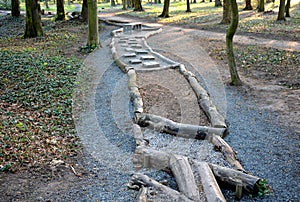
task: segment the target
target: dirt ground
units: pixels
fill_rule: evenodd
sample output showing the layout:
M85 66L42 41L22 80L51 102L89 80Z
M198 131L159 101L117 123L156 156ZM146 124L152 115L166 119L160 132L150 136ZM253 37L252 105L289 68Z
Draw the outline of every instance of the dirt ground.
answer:
M91 172L85 169L85 161L88 157L83 154L79 154L78 156L73 158L71 162L53 162L53 165L49 167L40 167L29 170L25 170L15 173L0 173L0 193L1 191L0 201L29 201L39 195L42 202L44 196L53 193L57 193L74 188L79 185L83 186L88 179L93 177ZM236 88L245 93L245 96L255 100L258 105L262 108L277 112L278 116L276 118L280 124L291 127L297 127L300 131L300 89L291 89L275 84L281 81L281 77L267 80L262 77L257 77L240 69L241 78L244 82L244 86ZM141 90L146 107L146 111L151 112L158 112L162 108L166 108L166 111L172 111L176 115L161 114L177 121L184 115L180 114L180 103L177 99L173 97L174 93L167 88L163 88L158 86L150 87L147 82L152 81L148 78L153 78L153 83L158 83L159 78L152 77L151 73L143 75L139 74L139 81L141 86ZM198 39L197 43L206 49L215 62L220 68L219 70L225 82L229 80L229 73L225 60L219 60L217 55L211 50L217 47L222 47L224 44L220 41L214 41ZM204 125L208 123L206 118L202 111L197 106L197 102L193 101L195 97L188 89L183 89L181 93L187 96L185 101L189 106L193 106L193 110L186 113L193 114L201 119L193 117L186 121L189 123ZM171 75L176 79L178 75L174 75L174 72L165 73ZM81 38L83 44L86 38ZM300 73L300 68L298 68L298 76ZM188 85L183 82L182 86Z

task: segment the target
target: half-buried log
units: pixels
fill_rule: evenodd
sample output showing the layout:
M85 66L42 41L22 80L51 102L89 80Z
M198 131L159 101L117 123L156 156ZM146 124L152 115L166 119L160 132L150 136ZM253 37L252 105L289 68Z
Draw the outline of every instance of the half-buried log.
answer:
M166 118L151 114L142 113L140 114L136 114L136 121L140 126L145 127L149 127L160 132L163 132L182 137L187 138L191 138L203 140L208 139L210 139L215 135L223 137L227 132L227 128L217 128L202 126L178 123Z
M186 202L193 202L193 201L189 199L184 195L181 193L162 184L153 179L145 175L141 174L137 173L139 174L134 174L131 178L129 182L128 187L132 189L139 189L143 187L145 187L152 188L157 193L152 193L152 195L156 195L156 200L154 201L167 201Z
M243 189L247 192L249 193L253 193L257 192L257 184L259 180L262 180L260 178L244 173L243 172L228 168L219 166L214 164L209 164L210 167L212 171L217 179L218 180L231 185L236 186L242 185Z
M229 163L236 168L236 169L246 173L246 172L240 163L237 159L236 155L232 148L220 137L216 135L213 135L211 139L208 140L215 146L215 149L221 152Z
M133 133L136 143L137 148L139 146L147 146L149 145L149 141L145 139L144 138L143 134L139 125L135 124L133 124Z
M138 88L136 74L134 69L129 69L127 73L128 77L129 77L128 82L128 86L130 94L130 98L133 103L134 112L137 113L143 113L143 102L142 97L140 93Z
M182 193L190 199L196 202L199 202L200 200L199 190L198 190L194 177L193 172L190 165L187 157L179 155L171 155L170 162L170 167L173 174L176 180L179 189L181 193Z
M139 191L137 198L137 202L147 202L147 198L148 188L143 186L142 186Z

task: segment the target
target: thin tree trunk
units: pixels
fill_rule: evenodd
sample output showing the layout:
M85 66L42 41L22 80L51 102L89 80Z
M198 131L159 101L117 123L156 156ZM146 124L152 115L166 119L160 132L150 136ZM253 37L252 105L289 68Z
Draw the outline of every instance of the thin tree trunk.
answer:
M231 11L230 0L224 0L223 3L223 17L221 22L219 23L224 24L229 24L231 21Z
M94 48L98 47L100 44L99 39L98 24L97 7L97 0L88 0L88 23L89 27L88 32L88 39L87 46Z
M127 10L127 5L126 0L122 0L122 6L123 4L122 10Z
M48 0L45 0L45 6L48 10L49 8Z
M116 5L115 1L113 0L111 0L111 7L115 7Z
M143 6L142 8L141 0L134 0L134 11L144 11Z
M65 20L65 16L64 5L64 0L56 0L56 2L57 12L55 21Z
M221 0L215 0L215 7L221 7L222 5L222 4Z
M292 0L287 0L286 7L285 5L285 10L286 14L285 17L290 17L290 1Z
M246 0L245 3L246 1L246 5L244 9L242 10L253 10L253 8L251 4L251 0Z
M43 31L41 22L40 9L39 4L37 0L27 0L25 1L26 7L26 28L24 36L24 38L29 38L34 37L43 36Z
M162 14L157 17L159 17L168 18L169 16L169 10L170 0L164 0L164 6Z
M88 22L88 5L87 0L83 0L82 5L81 15L82 19L84 22Z
M186 0L187 5L187 9L186 12L191 12L190 4L190 0Z
M13 17L20 17L20 7L19 0L11 0L11 13Z
M227 31L226 36L226 44L228 63L230 71L231 79L231 84L234 85L242 85L242 83L239 77L235 61L233 49L233 37L236 31L238 26L239 16L238 11L238 7L236 1L237 0L230 0L230 5L232 12L232 18L231 23Z
M277 21L285 21L286 20L284 15L285 11L285 0L280 0L279 10L278 14Z
M264 0L259 0L257 10L258 8L258 12L264 12L265 11Z

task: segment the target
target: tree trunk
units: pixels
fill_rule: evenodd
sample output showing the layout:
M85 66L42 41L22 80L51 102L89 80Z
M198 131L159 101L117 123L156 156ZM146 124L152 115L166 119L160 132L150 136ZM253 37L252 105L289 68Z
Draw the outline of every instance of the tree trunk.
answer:
M251 0L246 0L245 3L246 1L246 5L244 9L242 10L253 10L253 8L251 4Z
M168 18L169 16L169 10L170 0L164 0L164 5L162 14L157 17L159 17Z
M126 0L122 0L122 6L123 4L122 10L127 10L127 5Z
M56 0L56 2L57 12L55 21L58 21L65 20L65 16L64 5L64 0Z
M287 0L286 7L285 5L285 10L286 14L285 17L290 17L290 1L292 0Z
M190 4L190 0L186 0L187 5L187 9L186 12L191 12Z
M132 11L144 11L141 3L141 0L134 0L134 10Z
M81 15L82 19L84 22L88 22L88 5L87 0L83 0L82 5Z
M221 0L215 0L215 7L221 7L222 5L222 4Z
M193 3L197 3L197 1L195 0L193 0Z
M230 25L227 31L226 36L226 44L228 63L230 71L231 79L231 84L236 86L238 85L242 85L242 83L239 77L235 61L233 49L233 37L236 31L238 26L239 16L238 11L238 7L236 1L237 0L230 0L230 5L232 12L232 20Z
M221 23L222 24L229 24L231 21L231 11L230 0L224 0L223 3L223 17Z
M13 17L20 17L20 7L19 0L11 0L11 13Z
M37 0L27 0L25 1L26 7L26 28L24 36L25 38L29 38L34 37L43 36L43 31L41 22L40 9L39 4Z
M129 8L133 8L133 0L127 0L127 7Z
M45 0L45 5L46 9L50 9L49 8L48 0Z
M202 126L193 125L180 123L177 123L169 119L155 115L151 114L147 114L143 113L144 114L136 114L137 122L140 126L145 127L147 126L160 132L164 132L173 135L180 137L196 139L202 140L209 139L213 137L213 135L223 136L228 133L226 128L217 128Z
M258 8L258 12L264 12L265 11L264 0L259 0L257 10Z
M98 47L100 44L99 39L98 24L97 7L97 0L88 0L88 38L87 46L94 48Z
M286 20L284 15L285 11L285 0L280 0L279 10L278 14L277 21L285 21Z
M111 0L111 7L115 7L116 5L115 0Z

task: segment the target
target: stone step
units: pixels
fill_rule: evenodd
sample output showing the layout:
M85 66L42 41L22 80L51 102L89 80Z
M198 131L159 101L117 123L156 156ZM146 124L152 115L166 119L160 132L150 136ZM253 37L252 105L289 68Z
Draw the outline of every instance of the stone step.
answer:
M155 60L155 57L151 55L144 55L139 58L142 60Z
M133 59L128 62L131 64L139 64L143 62L139 59Z
M148 61L150 62L143 62L142 66L146 68L151 68L160 67L160 64L158 62L152 61Z
M148 51L147 50L139 49L140 50L135 50L135 53L138 54L148 54Z
M134 44L130 46L133 48L142 48L142 45L138 44Z
M136 57L136 53L126 53L122 55L127 58L130 57Z

